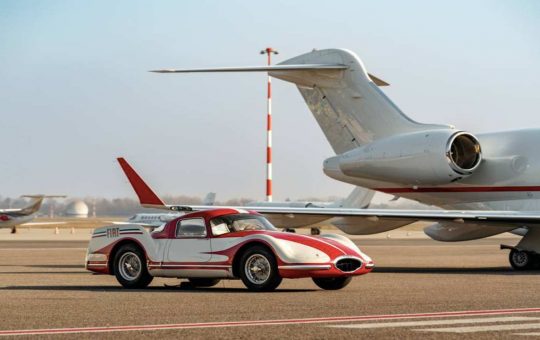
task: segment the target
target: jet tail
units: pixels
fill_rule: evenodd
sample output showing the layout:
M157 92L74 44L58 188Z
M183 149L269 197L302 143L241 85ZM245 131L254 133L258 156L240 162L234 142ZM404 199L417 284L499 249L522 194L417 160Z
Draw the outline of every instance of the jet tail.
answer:
M185 70L157 70L152 72L167 73L212 72L267 72L270 76L294 83L298 88L316 120L337 155L353 149L370 143L375 140L398 134L420 131L425 129L448 128L443 125L430 125L417 123L405 115L377 86L388 86L388 83L368 73L361 60L353 52L343 49L312 50L313 51L287 60L279 64L271 66L219 68Z
M121 167L129 181L131 185L139 199L141 206L149 208L160 208L162 209L167 206L165 204L144 181L124 158L121 157L117 159Z
M357 186L340 204L339 207L343 208L347 208L364 209L368 208L374 195L375 195L375 191L358 186Z
M20 197L31 198L31 201L29 205L23 208L18 211L17 212L18 215L30 215L36 213L40 209L44 199L47 198L64 198L67 196L65 195L50 195L36 194L33 194L29 195L23 195Z
M203 205L212 206L215 204L216 193L212 192L209 192L204 198L202 202Z

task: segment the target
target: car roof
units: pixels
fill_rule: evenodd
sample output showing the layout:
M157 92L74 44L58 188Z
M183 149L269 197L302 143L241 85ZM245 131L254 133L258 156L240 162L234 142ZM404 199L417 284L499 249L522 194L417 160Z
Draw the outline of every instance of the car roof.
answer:
M201 218L205 219L205 222L216 217L228 215L241 214L246 214L260 216L260 214L255 211L250 211L241 209L225 208L215 209L192 212L178 217L168 222L167 223L162 231L158 232L161 236L166 235L165 238L172 238L175 232L178 221L191 218ZM157 237L154 233L153 237Z

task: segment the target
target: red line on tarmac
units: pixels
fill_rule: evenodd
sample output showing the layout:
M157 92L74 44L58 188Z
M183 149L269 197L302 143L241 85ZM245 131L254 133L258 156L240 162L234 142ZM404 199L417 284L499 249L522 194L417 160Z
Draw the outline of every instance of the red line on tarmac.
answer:
M0 336L32 335L53 334L86 333L117 332L132 331L145 331L166 330L208 328L231 327L286 325L328 323L360 321L375 321L402 319L427 318L455 317L466 316L497 315L528 313L540 313L540 308L521 308L517 309L482 310L464 311L423 313L403 314L390 314L359 316L325 317L294 319L263 320L218 322L188 323L171 324L149 325L115 326L95 327L65 328L43 329L11 330L4 330L0 331Z

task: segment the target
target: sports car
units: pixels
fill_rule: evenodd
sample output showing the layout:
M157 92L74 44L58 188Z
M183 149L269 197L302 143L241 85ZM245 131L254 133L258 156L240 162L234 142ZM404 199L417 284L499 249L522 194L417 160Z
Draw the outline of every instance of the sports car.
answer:
M334 290L343 288L351 281L352 277L369 273L375 264L348 238L335 234L309 236L279 231L261 215L253 211L244 211L237 209L215 209L185 214L150 232L140 225L116 225L96 229L93 233L86 256L86 268L92 272L114 275L124 288L143 288L149 285L154 277L186 278L195 287L208 287L216 285L221 279L241 279L247 288L254 291L270 291L276 289L284 278L300 278L311 277L317 286L323 289Z

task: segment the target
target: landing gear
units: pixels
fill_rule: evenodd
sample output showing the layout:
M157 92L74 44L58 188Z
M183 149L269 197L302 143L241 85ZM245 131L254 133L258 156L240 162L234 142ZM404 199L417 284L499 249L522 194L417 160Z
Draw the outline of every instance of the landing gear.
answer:
M531 268L534 261L533 260L533 255L529 252L512 249L510 252L509 257L509 261L513 269L518 270L526 270Z
M513 269L519 271L523 270L538 269L540 266L540 254L533 251L524 250L520 248L506 245L501 245L501 249L510 249L509 257L509 261Z
M11 230L11 234L13 234L17 233L17 229L16 226L13 226Z

